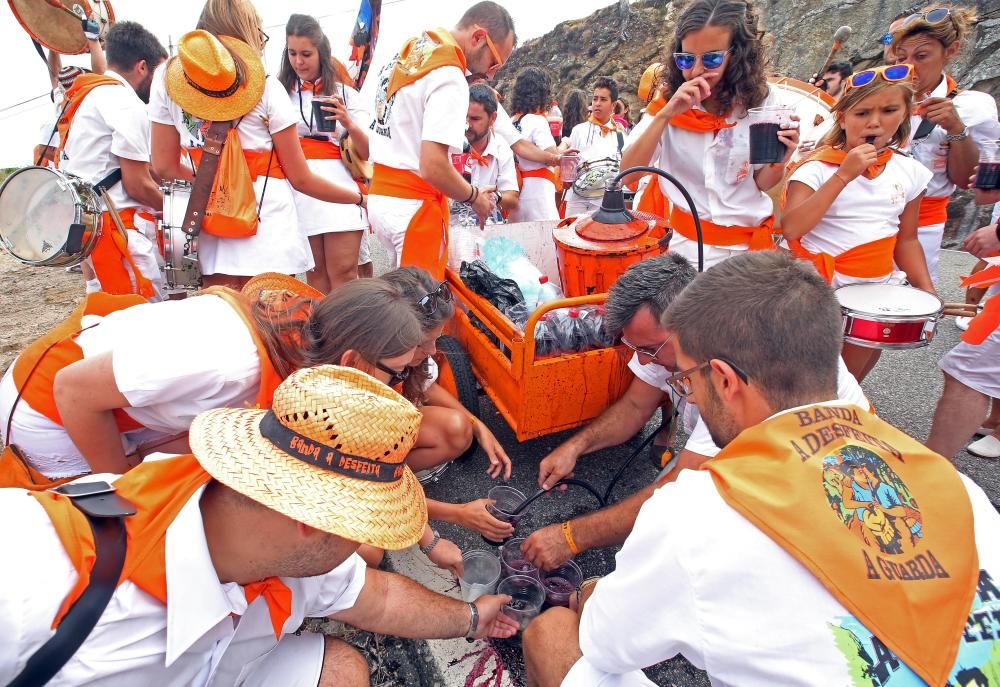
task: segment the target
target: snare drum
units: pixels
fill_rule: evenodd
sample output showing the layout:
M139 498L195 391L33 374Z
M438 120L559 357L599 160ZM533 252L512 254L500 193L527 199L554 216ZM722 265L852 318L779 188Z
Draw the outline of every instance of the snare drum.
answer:
M168 289L200 289L201 279L200 267L197 260L197 237L189 238L182 228L184 217L191 194L191 184L183 181L172 181L162 187L163 197L163 217L157 228L157 242L164 259L164 269L165 281Z
M0 188L0 242L15 259L24 264L36 266L71 266L79 264L90 255L100 236L102 204L91 186L77 177L49 168L33 166L20 169L9 176Z
M944 304L937 296L909 286L885 284L857 284L841 287L835 291L843 316L845 341L862 347L886 350L910 349L926 346L931 342L939 319L942 315Z
M589 199L602 198L605 191L606 184L619 173L619 160L612 158L603 158L582 164L578 169L577 177L573 183L573 189L577 196Z

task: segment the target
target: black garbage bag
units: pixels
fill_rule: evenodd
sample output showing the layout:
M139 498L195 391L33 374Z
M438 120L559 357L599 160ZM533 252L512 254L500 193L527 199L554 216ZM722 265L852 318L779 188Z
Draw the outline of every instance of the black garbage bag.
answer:
M460 268L460 276L465 285L478 295L486 299L501 312L506 312L511 306L524 302L524 298L515 280L501 278L489 269L485 262L481 260L476 260L471 263L463 261Z

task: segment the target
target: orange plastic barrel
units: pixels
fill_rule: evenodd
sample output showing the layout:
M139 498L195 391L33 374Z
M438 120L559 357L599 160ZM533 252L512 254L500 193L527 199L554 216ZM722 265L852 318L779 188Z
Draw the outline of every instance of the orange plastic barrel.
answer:
M606 225L595 222L588 216L579 219L569 218L559 223L553 232L562 287L566 297L584 296L596 293L606 293L618 278L630 266L646 258L662 253L666 249L659 243L665 232L653 222L636 219L626 224Z

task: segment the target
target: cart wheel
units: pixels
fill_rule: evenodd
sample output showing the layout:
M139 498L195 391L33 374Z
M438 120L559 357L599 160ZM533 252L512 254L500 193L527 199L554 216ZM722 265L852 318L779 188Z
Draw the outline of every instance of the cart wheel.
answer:
M436 357L439 367L439 375L437 382L443 388L456 397L465 409L470 413L478 417L479 413L479 398L476 379L473 374L469 359L467 354L458 340L450 336L444 335L437 339L437 347L440 354Z

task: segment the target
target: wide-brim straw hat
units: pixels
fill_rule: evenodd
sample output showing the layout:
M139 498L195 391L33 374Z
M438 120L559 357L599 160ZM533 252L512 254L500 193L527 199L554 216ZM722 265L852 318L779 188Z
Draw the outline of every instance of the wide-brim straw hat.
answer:
M194 30L183 35L178 42L178 55L170 60L166 68L165 83L168 96L186 112L204 121L229 121L246 115L261 99L264 91L266 75L260 55L247 44L237 38L226 36L218 37L204 30Z
M266 272L251 278L242 288L241 293L255 300L262 292L271 291L288 291L305 298L316 300L324 298L324 294L306 283L289 275L273 272Z
M404 461L416 439L422 416L415 406L387 386L363 372L350 368L327 365L296 371L277 388L271 410L243 409L216 409L197 415L190 429L190 445L198 461L215 480L257 502L296 521L354 542L391 550L403 549L419 541L427 521L426 499L416 477Z

